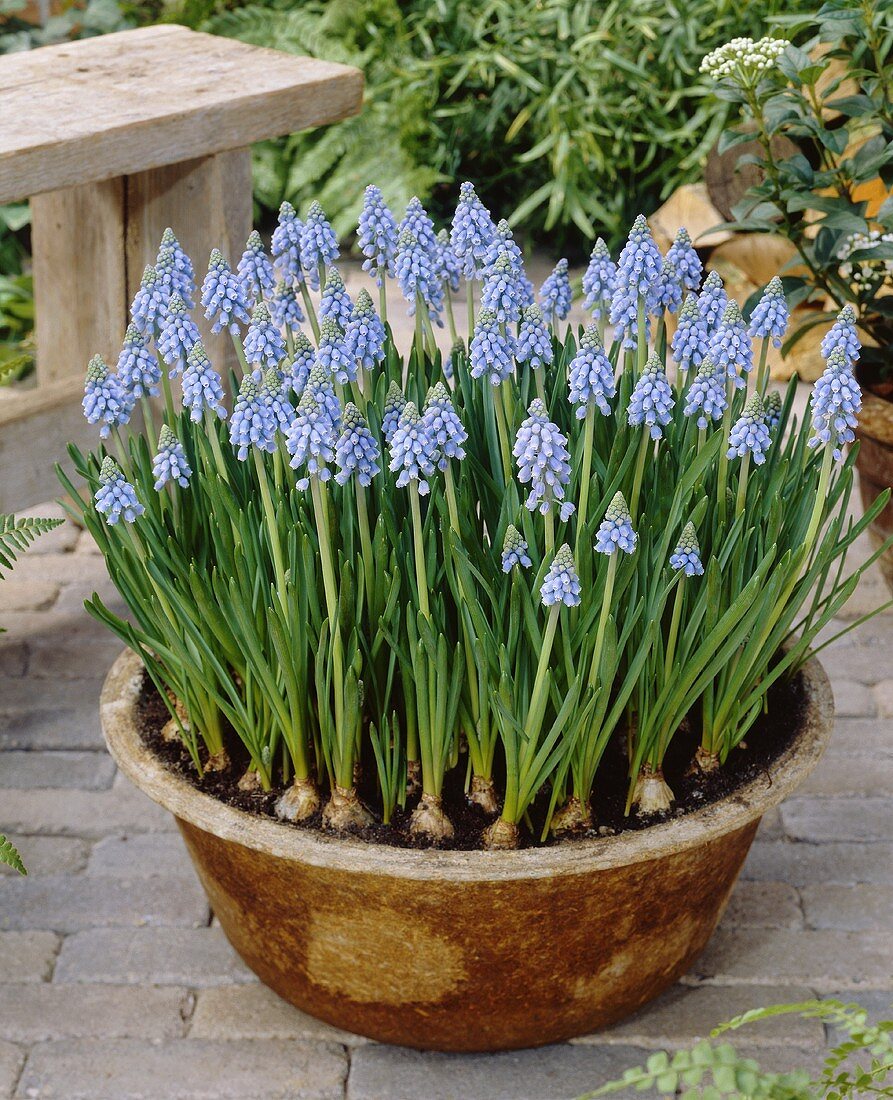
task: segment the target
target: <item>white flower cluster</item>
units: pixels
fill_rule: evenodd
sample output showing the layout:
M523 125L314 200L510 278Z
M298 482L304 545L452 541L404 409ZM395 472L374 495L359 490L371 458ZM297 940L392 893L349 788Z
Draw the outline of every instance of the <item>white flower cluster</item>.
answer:
M766 71L772 68L790 43L786 40L765 37L757 41L748 37L738 37L712 51L704 57L699 70L716 80L730 79L738 83L749 83Z
M879 285L888 281L893 282L893 259L870 260L865 258L850 263L850 258L854 253L871 249L883 244L893 243L893 233L882 233L878 230L872 230L869 234L855 233L848 236L836 255L841 262L839 269L840 276L856 287L865 288Z

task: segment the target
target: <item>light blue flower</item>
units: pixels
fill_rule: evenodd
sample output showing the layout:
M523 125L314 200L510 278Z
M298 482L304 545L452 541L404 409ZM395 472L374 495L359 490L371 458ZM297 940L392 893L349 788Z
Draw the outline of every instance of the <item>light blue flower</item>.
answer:
M393 276L398 234L396 220L384 201L382 193L376 185L370 185L365 188L363 206L358 225L358 245L365 258L362 266L380 286L385 275Z
M581 599L581 584L576 569L572 553L568 544L563 544L557 552L544 579L540 590L543 604L548 607L559 603L571 607L580 605Z
M238 449L237 458L241 461L246 461L250 447L271 453L275 451L275 435L278 427L262 383L251 374L246 374L242 380L239 393L229 425L231 444Z
M663 365L656 353L652 353L638 379L631 395L627 412L628 423L632 426L647 425L652 439L657 440L663 436L662 427L670 423L675 402Z
M521 308L517 293L516 278L512 263L507 253L502 253L497 259L486 278L481 297L481 310L491 310L501 324L514 323L520 318Z
M515 341L512 334L499 325L495 313L488 310L482 310L477 318L469 356L471 377L477 379L486 375L493 386L498 385L512 374L514 367Z
M707 326L709 335L712 335L722 319L728 300L721 276L715 271L711 271L707 276L701 289L698 301L699 311Z
M585 330L578 350L568 369L569 401L577 406L576 417L584 420L589 404L595 404L604 416L611 414L608 400L614 398L616 390L614 370L604 350L598 331L597 325L594 321Z
M261 301L254 307L249 328L244 340L244 353L247 362L261 370L269 366L277 366L285 356L286 351L284 341L279 329L272 321L269 310L265 302Z
M304 393L308 391L323 408L334 426L336 434L340 429L342 411L340 402L332 384L332 375L324 365L318 359L310 371Z
M851 305L846 305L840 312L835 323L823 339L821 345L821 355L829 362L834 352L838 350L843 353L848 363L852 364L860 358L861 344L856 327L856 314Z
M574 505L564 499L571 472L566 438L555 424L549 420L546 409L539 398L533 400L528 409L528 418L523 421L517 435L513 450L517 465L519 481L525 485L530 484L530 492L524 504L531 511L538 510L545 515L557 501L560 506L559 515L564 522L574 513Z
M320 320L333 319L343 331L346 328L353 311L353 303L346 289L342 278L336 267L329 268L319 307Z
M752 314L748 331L752 338L771 339L776 348L780 347L788 325L790 316L781 279L777 275L771 279Z
M384 326L376 311L368 291L364 287L359 293L345 333L344 341L353 362L367 371L371 371L384 360L386 355L385 346L386 335Z
M437 234L437 239L440 250L440 264L441 276L445 284L445 288L454 293L460 291L462 276L462 265L452 248L448 231L443 227Z
M339 485L344 485L355 473L361 486L370 486L373 477L380 472L379 460L381 455L379 445L372 435L366 421L355 404L349 403L345 406L342 423L342 432L336 444L335 460L338 470L334 476Z
M750 454L756 466L765 463L765 453L771 442L762 399L758 393L754 393L749 398L741 415L730 430L727 458L741 457Z
M293 334L298 333L305 318L302 308L296 296L294 287L284 280L280 281L270 302L270 306L273 322L278 329Z
M726 371L721 367L716 367L710 359L706 358L702 363L686 394L686 401L683 411L686 416L698 414L697 427L702 430L708 427L709 420L717 421L721 419L727 406L727 394Z
M552 338L540 308L534 304L523 308L515 353L515 357L519 363L526 363L534 370L551 364L554 356Z
M742 376L753 369L753 348L738 304L733 300L728 300L721 321L712 334L709 351L710 357L717 367L723 367L737 388L742 388L747 384Z
M671 345L673 357L682 372L686 372L693 368L698 369L708 355L709 343L709 330L706 322L700 314L697 297L691 293L687 296L679 314L677 328L672 338Z
M161 377L161 369L156 357L148 348L144 337L136 325L131 323L126 330L123 346L117 362L116 373L122 388L131 403L136 399L147 395L154 396L158 394Z
M451 243L453 251L461 263L465 278L469 280L480 278L485 265L488 248L492 241L495 233L495 227L491 216L476 194L473 185L469 182L465 182L460 185L460 197L452 220L451 235Z
M764 403L766 420L770 433L775 431L781 421L782 405L782 400L778 391L772 390L765 396Z
M504 573L509 573L513 567L529 568L532 563L528 553L528 545L514 525L510 524L507 528L505 536L501 558L501 566Z
M854 430L857 425L857 416L862 404L861 390L853 372L852 365L843 347L838 346L830 353L825 371L815 384L811 397L812 422L814 434L807 443L812 448L833 444L833 457L839 461L843 457L841 448L855 439Z
M687 577L704 575L704 568L700 558L700 549L695 526L689 521L683 529L678 543L669 560L671 568L675 571L683 570Z
M644 299L649 310L659 283L663 262L661 255L654 242L651 231L644 216L640 214L635 219L619 259L617 271L617 284L630 292L632 296Z
M406 398L398 384L392 380L386 394L382 424L382 432L386 442L390 444L393 435L407 402Z
M287 450L291 456L290 467L297 469L304 466L304 474L297 482L297 488L303 491L309 488L311 478L315 477L321 482L327 482L332 476L327 464L334 460L338 429L324 405L320 404L308 386L301 398L286 441Z
M314 291L319 288L319 268L328 266L340 257L336 234L328 221L319 202L313 201L309 207L307 217L303 225L301 237L301 265L306 273L307 281Z
M611 301L609 316L609 320L614 329L615 339L621 342L621 346L626 350L635 350L638 342L638 296L625 287L618 285ZM646 346L650 340L651 328L650 317L646 315L644 319L644 333Z
M406 228L400 232L395 263L395 274L402 293L407 301L409 315L414 316L417 304L420 299L436 317L443 305L443 289L439 279L439 273L428 251L423 247L410 229Z
M275 366L270 366L263 373L263 392L275 421L280 432L287 435L296 412L288 399L289 385Z
M407 231L415 238L416 246L414 253L417 258L419 249L424 255L423 271L417 281L418 289L427 305L430 319L440 326L443 322L440 315L444 307L444 297L442 261L442 251L434 229L433 223L418 198L414 196L407 206L405 215L398 228L398 250L401 236ZM414 299L410 304L410 315L413 314Z
M700 285L703 271L702 263L692 243L689 232L682 226L677 232L675 239L667 253L665 260L672 264L684 290L691 291L696 291Z
M161 288L166 300L178 292L189 308L194 307L190 292L186 289L189 283L184 277L183 272L178 269L179 256L183 255L181 249L163 243L158 252L154 267L157 275L157 285Z
M399 472L396 484L399 488L408 485L410 481L418 481L418 491L422 496L429 492L428 478L434 473L437 459L437 445L426 423L413 402L407 402L389 441L390 457L389 468L391 472Z
M617 267L611 258L606 244L600 236L592 249L589 263L582 282L584 295L583 308L590 311L595 319L599 320L608 315L610 304L616 286Z
M244 251L237 268L238 275L250 296L257 301L272 294L275 286L275 277L272 264L266 254L260 234L255 230L250 234Z
M572 295L568 272L567 259L563 258L558 261L553 270L541 287L539 301L545 318L550 324L555 319L562 320L566 319L570 311L572 300Z
M345 336L337 322L332 316L322 321L317 354L317 363L333 376L338 384L345 385L357 378L357 364L347 343Z
M168 227L163 231L159 251L159 258L166 265L169 261L171 265L170 283L173 291L180 294L188 304L190 309L193 308L193 298L196 290L195 271L191 260L180 244L172 229Z
M273 232L271 240L271 252L275 269L279 275L290 287L299 286L304 280L304 273L301 264L301 239L303 224L291 203L284 200L280 205L276 227Z
M210 256L209 267L202 286L201 304L205 307L205 317L213 322L212 331L217 333L226 328L234 335L239 334L239 324L248 324L250 320L250 304L248 292L241 278L234 273L220 251L214 248Z
M667 257L663 262L661 274L654 297L657 307L656 312L665 311L675 315L682 303L683 291L682 285L673 262Z
M169 286L161 281L155 266L147 265L144 271L139 288L133 300L130 311L132 322L140 332L147 336L153 336L158 330L170 296Z
M170 377L177 377L188 356L190 350L201 337L197 326L190 316L185 300L176 292L171 298L162 320L161 333L158 343L158 349L168 368Z
M305 334L303 332L295 334L293 358L288 368L292 390L299 395L303 393L311 371L316 362L316 350Z
M128 424L132 409L132 400L123 389L117 377L111 372L101 356L97 355L90 360L86 374L85 391L82 405L86 421L92 425L101 422L100 438L107 438L111 428Z
M632 520L627 503L622 493L618 491L613 498L598 529L594 548L596 552L611 556L619 549L631 555L636 550L637 536L632 527Z
M198 340L190 350L182 377L182 393L183 407L190 410L190 419L194 422L201 420L205 408L212 411L220 418L226 418L226 410L224 404L225 397L219 373L214 369L205 351L202 341Z
M107 525L116 525L122 517L129 524L145 511L144 507L138 500L135 489L125 478L120 468L111 456L106 456L103 460L99 476L99 488L94 497L97 512L106 516Z
M483 268L478 277L485 279L489 275L498 257L503 253L507 254L512 264L515 278L515 293L522 308L527 308L535 303L535 293L534 288L525 271L522 251L514 238L508 222L504 218L497 224L494 235L486 252Z
M423 411L424 428L435 443L436 448L433 460L441 472L446 470L450 459L461 460L465 458L465 451L462 445L468 440L468 435L453 405L448 391L442 382L438 382L429 389Z
M163 424L160 433L157 453L153 459L153 476L155 480L154 489L159 492L171 479L175 481L182 487L187 487L193 471L188 463L182 445L169 425Z

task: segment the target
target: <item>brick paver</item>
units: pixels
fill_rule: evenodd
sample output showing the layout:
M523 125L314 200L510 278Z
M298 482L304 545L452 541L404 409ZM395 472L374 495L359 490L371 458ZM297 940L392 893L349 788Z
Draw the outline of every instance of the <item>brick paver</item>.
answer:
M25 557L15 579L3 586L0 646L0 828L13 834L32 873L27 880L0 873L0 1097L173 1098L424 1100L460 1096L473 1100L565 1100L604 1081L659 1047L687 1044L719 1022L751 1007L823 994L861 1000L878 1013L893 999L893 686L888 658L893 649L893 615L888 613L853 631L822 653L838 699L838 729L829 755L801 791L765 821L714 941L683 982L617 1028L545 1050L488 1056L422 1054L363 1041L321 1024L281 1002L241 964L212 918L171 818L115 774L102 745L97 709L101 678L120 646L79 607L94 589L113 598L103 565L86 536L66 524ZM819 1061L826 1036L818 1023L783 1018L743 1032L738 1041L768 1066L780 1069ZM853 620L886 596L872 570L841 618Z

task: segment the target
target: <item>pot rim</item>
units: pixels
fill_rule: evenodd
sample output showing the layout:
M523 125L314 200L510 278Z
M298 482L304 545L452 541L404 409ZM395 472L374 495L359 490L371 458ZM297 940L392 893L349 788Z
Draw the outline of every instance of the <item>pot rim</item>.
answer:
M604 838L590 838L513 851L405 849L305 829L236 809L201 791L169 769L144 743L137 728L135 706L143 681L143 665L137 654L127 648L115 661L104 682L100 703L101 726L109 751L122 772L152 800L199 829L266 855L349 872L417 879L468 881L552 877L557 875L578 874L654 860L693 848L749 825L788 796L816 766L826 747L833 727L834 699L826 672L815 657L800 670L805 682L806 705L798 734L765 772L729 795L701 809L650 827Z

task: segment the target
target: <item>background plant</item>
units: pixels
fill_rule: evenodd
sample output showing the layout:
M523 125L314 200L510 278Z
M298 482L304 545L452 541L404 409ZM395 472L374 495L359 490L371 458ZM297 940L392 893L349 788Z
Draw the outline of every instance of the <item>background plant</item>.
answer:
M720 150L758 138L762 152L755 159L751 153L741 163L756 160L764 171L762 181L752 187L735 207L733 229L779 233L795 245L803 271L784 273L785 290L792 304L808 301L854 306L860 326L879 347L865 347L864 362L877 368L888 358L893 322L893 200L888 198L871 214L865 187L880 182L888 192L893 184L893 12L888 4L865 0L850 4L831 0L815 16L791 15L774 19L780 30L803 44L786 46L776 59L762 57L763 42L754 45L732 43L704 60L704 69L715 78L717 97L738 106L743 124L722 134ZM799 151L793 156L777 157L771 140L778 137L791 139ZM814 315L795 329L790 344L823 319Z
M730 1044L702 1041L690 1049L672 1055L661 1051L651 1056L644 1067L627 1070L621 1079L607 1084L579 1099L588 1100L629 1089L688 1097L736 1097L760 1100L845 1100L851 1097L893 1096L893 1084L886 1083L893 1073L893 1021L869 1022L867 1011L855 1004L826 1000L774 1006L750 1011L713 1030L713 1037L758 1021L789 1014L818 1020L837 1031L841 1036L827 1053L822 1071L816 1077L805 1068L782 1074L764 1071L754 1059L741 1056Z

